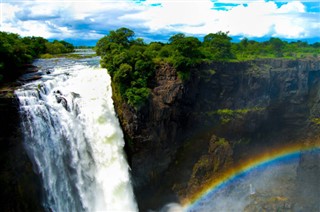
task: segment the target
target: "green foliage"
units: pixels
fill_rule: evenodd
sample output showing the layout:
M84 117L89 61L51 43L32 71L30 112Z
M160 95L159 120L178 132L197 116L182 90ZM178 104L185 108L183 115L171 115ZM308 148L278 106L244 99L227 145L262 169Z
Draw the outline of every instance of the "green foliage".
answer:
M320 118L312 118L311 120L311 124L312 123L315 125L320 125Z
M219 138L217 142L215 143L220 146L225 146L229 144L227 140L224 138Z
M110 52L114 50L119 50L120 52L123 48L127 48L133 43L133 39L134 33L132 30L125 28L121 28L114 31L110 31L109 35L105 36L98 41L96 45L96 49L97 55L103 56L110 53ZM136 44L142 44L141 40L136 42Z
M150 90L148 88L144 87L140 88L132 87L127 89L125 95L126 96L128 100L128 104L129 104L136 108L136 109L144 105L144 104L148 98L150 94Z
M120 28L115 31L110 31L109 37L109 41L123 46L126 47L128 47L132 41L133 35L134 37L134 32L132 30L122 27L124 28Z
M201 56L201 52L200 54L199 48L201 45L201 43L197 38L193 37L186 37L182 34L181 33L173 36L169 39L170 43L174 50L176 50L176 53L184 57L191 58L200 58Z
M191 37L186 37L184 34L180 33L173 36L169 39L170 43L170 46L166 48L164 47L160 52L160 56L167 57L168 57L168 60L178 72L182 72L180 74L185 73L184 76L190 75L186 72L190 72L190 69L200 62L203 55L202 54L200 50L201 44L201 43L197 38ZM187 79L186 77L183 78Z
M256 111L255 112L263 110L263 108L253 107L255 108L247 108L234 110L228 109L220 109L215 112L219 117L222 124L226 124L235 119L240 118L244 116L247 114L247 113Z
M210 75L213 75L217 72L213 69L211 69L208 71Z
M178 71L177 74L179 79L181 79L183 81L189 80L190 78L190 72L186 72Z
M64 41L55 41L52 43L41 37L21 37L17 34L4 32L0 32L0 75L2 76L2 80L12 80L16 78L20 74L23 69L23 65L30 63L36 58L43 54L48 53L65 53L74 51L73 45Z
M130 64L122 63L119 68L120 69L116 71L114 77L114 81L128 86L130 85L132 74L132 66L128 65Z
M69 53L74 51L74 49L73 45L64 41L60 41L54 40L52 43L48 42L45 43L46 53L52 54L56 54Z
M228 35L228 33L220 32L214 34L213 33L207 34L204 38L203 44L204 48L203 50L208 58L215 60L226 60L234 58L234 56L231 51L231 39Z
M278 38L272 38L269 40L269 44L276 57L282 57L283 55L283 48L285 44L283 41Z
M147 100L149 91L153 84L152 79L154 75L155 68L162 64L169 64L177 70L179 79L185 81L190 79L190 71L202 62L219 61L249 60L257 58L280 57L306 57L310 55L316 56L320 55L319 42L312 45L300 41L288 43L277 38L272 38L268 41L261 43L244 38L240 43L232 43L227 31L225 32L210 33L204 37L203 42L194 37L187 36L181 33L171 36L167 44L156 42L152 42L148 45L140 38L135 39L133 30L125 28L121 28L111 32L107 35L100 39L95 47L97 54L101 56L101 66L107 69L112 78L117 97L135 107ZM228 122L231 116L230 111L220 111L224 121ZM207 73L201 73L209 77L216 72L210 69ZM239 110L237 114L244 112Z
M162 46L160 43L156 43L146 46L142 39L133 39L134 32L126 28L121 28L115 31L110 31L109 35L105 36L97 42L96 50L98 54L102 56L101 62L101 66L107 69L112 78L114 87L115 95L119 100L120 97L122 101L126 101L128 104L137 109L146 103L150 93L150 89L149 89L154 72L155 65L153 59L156 55L158 50L160 50Z
M236 59L241 60L249 60L259 58L276 58L283 57L291 59L307 57L317 57L320 53L320 48L316 47L320 44L316 43L310 45L305 42L300 41L294 42L289 43L278 38L271 38L267 41L259 43L260 42L249 40L245 37L240 43L236 44L232 44L232 51L235 56L236 54Z

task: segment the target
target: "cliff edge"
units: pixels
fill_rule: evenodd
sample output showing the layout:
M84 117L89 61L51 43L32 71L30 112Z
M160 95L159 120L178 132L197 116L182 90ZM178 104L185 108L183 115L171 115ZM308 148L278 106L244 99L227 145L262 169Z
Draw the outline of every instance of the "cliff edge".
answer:
M43 211L41 203L41 191L40 182L34 171L33 173L32 165L23 146L22 137L20 126L19 109L18 100L15 98L14 93L15 85L11 84L0 88L0 115L1 113L0 126L1 131L0 136L1 155L0 156L1 161L0 170L0 184L1 190L0 195L1 203L0 207L2 211Z
M312 137L317 135L318 121L320 114L320 61L316 59L301 59L297 60L275 59L261 59L245 62L216 62L200 65L190 70L190 76L188 80L180 80L175 69L164 63L155 72L154 83L148 103L137 111L125 103L115 101L115 108L125 135L127 152L132 172L134 187L140 210L156 209L170 201L180 201L201 184L225 168L245 159L248 155L268 147L293 142Z

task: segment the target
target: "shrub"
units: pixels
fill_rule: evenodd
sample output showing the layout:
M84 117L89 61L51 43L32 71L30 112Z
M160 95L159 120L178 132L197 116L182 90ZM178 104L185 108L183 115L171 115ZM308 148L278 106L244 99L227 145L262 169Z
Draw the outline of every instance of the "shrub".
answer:
M128 104L132 106L137 109L142 106L143 106L146 101L148 98L150 94L150 90L147 88L140 88L132 87L134 88L130 88L126 91L125 95L128 101Z

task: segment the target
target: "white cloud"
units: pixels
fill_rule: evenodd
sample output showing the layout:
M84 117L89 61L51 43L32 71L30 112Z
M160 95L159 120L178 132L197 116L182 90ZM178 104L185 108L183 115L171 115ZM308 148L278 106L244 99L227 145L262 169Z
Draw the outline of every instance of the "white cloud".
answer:
M133 29L138 34L160 34L164 31L168 36L178 32L196 35L204 35L212 32L223 31L229 31L230 35L237 35L251 37L274 36L289 38L305 38L319 36L319 13L308 13L303 1L291 1L285 2L281 0L273 1L259 0L255 1L243 0L218 0L214 2L210 0L193 1L185 0L149 0L143 1L138 4L129 0L95 0L91 1L87 0L42 0L28 1L6 1L2 5L1 30L18 33L24 36L34 35L49 38L99 39L110 30L125 26ZM236 5L227 6L228 10L214 10L214 3L232 3ZM313 0L308 0L308 2L316 2ZM280 5L274 2L282 2Z
M290 2L280 7L277 12L280 13L295 13L299 12L302 13L306 11L306 8L301 2L297 1L292 1L294 2Z
M178 1L169 2L164 0L152 1L148 0L144 4L146 8L142 11L136 14L124 15L122 18L126 20L134 19L139 20L152 32L160 30L175 31L180 31L189 34L207 34L211 32L224 31L229 31L231 35L242 35L250 37L275 36L279 36L289 38L303 38L308 36L315 35L317 25L313 23L317 21L315 14L312 18L306 16L306 8L300 1L291 1L278 7L276 3L272 1L267 2L262 0L254 1L244 1L240 0L228 1L221 0L217 2L239 3L239 5L232 6L230 10L223 10L219 11L211 9L214 4L209 0L203 0L196 3L188 1L184 2ZM161 3L161 7L149 7L150 3Z
M131 14L125 15L120 18L123 20L127 20L134 19L141 20L147 28L148 27L151 31L163 30L161 29L172 30L179 29L179 26L187 25L188 26L194 26L203 25L208 17L212 11L210 9L213 5L210 0L204 1L200 1L196 3L189 1L151 1L147 0L143 5L144 9L140 12L135 14ZM161 3L161 7L148 6L154 2Z
M116 23L120 26L125 23L117 21L118 17L128 13L137 11L138 5L128 1L103 1L73 0L69 1L57 0L36 0L34 1L12 1L9 3L1 3L2 11L2 17L0 30L18 33L23 36L31 36L29 35L41 36L47 38L57 38L61 39L70 38L91 39L98 39L103 36L97 32L104 26L105 33L113 24Z

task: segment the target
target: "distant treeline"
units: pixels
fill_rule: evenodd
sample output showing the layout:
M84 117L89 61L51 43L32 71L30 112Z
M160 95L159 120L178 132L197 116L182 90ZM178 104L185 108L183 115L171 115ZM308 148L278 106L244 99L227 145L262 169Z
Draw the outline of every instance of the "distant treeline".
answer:
M27 64L32 63L33 60L43 54L54 54L69 53L74 51L74 46L68 42L55 40L51 42L41 37L22 37L17 34L4 32L0 32L0 82L6 80L11 80L16 78L23 71L23 67Z
M149 95L155 68L162 63L168 63L177 69L179 77L184 80L188 78L190 73L190 68L194 67L199 63L215 61L237 61L250 60L258 58L269 58L282 57L289 58L318 57L320 54L320 43L309 44L301 41L293 42L287 42L277 38L271 38L265 42L259 42L245 38L238 43L231 43L232 38L226 32L211 33L203 37L202 43L198 38L187 36L181 33L172 36L167 43L153 42L146 44L143 39L134 37L135 33L131 30L126 28L121 28L114 31L110 31L109 35L102 38L97 42L96 49L97 54L101 56L101 66L107 68L112 78L115 93L114 97L121 101L125 101L133 107L138 108L144 104Z

